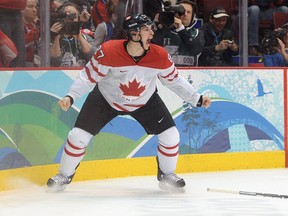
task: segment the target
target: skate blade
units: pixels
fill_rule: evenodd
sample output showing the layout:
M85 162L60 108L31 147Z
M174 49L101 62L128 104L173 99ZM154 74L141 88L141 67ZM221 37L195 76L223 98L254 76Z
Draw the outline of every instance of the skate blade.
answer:
M50 187L48 186L46 190L46 192L51 193L55 193L60 192L64 190L65 190L66 186L67 185L63 185L61 186L56 186Z
M171 185L164 182L159 182L158 186L159 186L160 189L173 193L183 193L185 192L185 188L183 187L175 187Z

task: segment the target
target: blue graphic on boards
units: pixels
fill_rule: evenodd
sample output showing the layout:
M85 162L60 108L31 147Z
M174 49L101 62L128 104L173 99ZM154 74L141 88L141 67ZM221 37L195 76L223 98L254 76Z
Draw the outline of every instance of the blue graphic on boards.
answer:
M266 94L268 94L273 93L271 91L267 92L264 91L264 88L262 83L260 79L257 79L257 86L258 92L257 97L261 97L265 95Z
M244 151L252 150L251 143L256 140L271 140L276 143L278 150L283 150L284 137L270 122L253 110L238 103L226 101L214 101L212 106L208 109L200 108L192 108L187 110L175 119L176 125L180 132L180 151L182 154L195 153L208 153L217 152L236 151L240 149ZM154 137L150 140L133 156L137 157L146 156L154 156L158 150L154 147L157 146L157 137ZM229 132L230 127L242 126L246 133L238 139L241 141L242 147L235 145L230 141L234 139Z

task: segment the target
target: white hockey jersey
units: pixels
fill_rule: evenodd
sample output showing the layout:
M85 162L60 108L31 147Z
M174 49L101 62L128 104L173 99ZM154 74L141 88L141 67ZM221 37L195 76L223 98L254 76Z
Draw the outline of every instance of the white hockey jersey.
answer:
M152 44L147 54L136 63L126 51L124 47L124 40L111 40L102 44L92 58L82 70L71 87L67 95L71 96L74 100L82 96L93 88L97 84L101 93L110 105L117 110L128 112L133 111L145 105L155 91L156 89L156 80L159 79L166 86L186 101L190 102L195 107L200 97L200 96L195 90L192 85L181 76L179 74L167 51L162 47Z

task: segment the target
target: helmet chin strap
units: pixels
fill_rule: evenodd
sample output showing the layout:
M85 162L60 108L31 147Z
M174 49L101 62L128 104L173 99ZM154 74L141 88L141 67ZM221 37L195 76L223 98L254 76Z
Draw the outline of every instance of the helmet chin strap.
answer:
M150 49L145 49L144 46L142 39L141 33L140 35L139 33L140 39L136 41L137 40L133 40L132 36L130 35L132 41L135 42L139 42L144 51L144 56L148 51ZM137 34L133 34L134 36Z

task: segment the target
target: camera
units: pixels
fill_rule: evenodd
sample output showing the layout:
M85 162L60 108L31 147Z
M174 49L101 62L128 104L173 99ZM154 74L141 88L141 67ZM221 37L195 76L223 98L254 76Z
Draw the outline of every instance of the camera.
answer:
M278 46L278 42L277 38L281 39L281 38L287 34L287 30L283 29L278 29L280 30L274 31L272 32L267 35L262 41L262 45L266 53L272 53L276 51L272 49Z
M168 27L168 28L172 26L174 22L174 17L177 13L179 17L185 14L185 8L181 5L171 5L171 3L170 1L166 1L165 3L164 1L164 11L160 12L159 15L159 23L160 23L164 26Z
M64 35L62 34L73 35L78 35L80 32L80 28L81 26L79 21L73 21L76 17L76 13L54 13L56 14L51 14L50 19L51 17L51 26L56 23L59 22L63 25L62 29L59 32L59 34Z
M61 34L74 35L78 35L80 32L80 22L76 21L71 21L73 22L64 22L64 24L62 28L59 33Z

